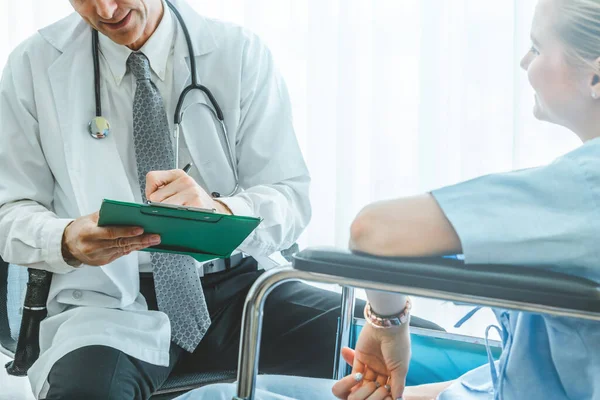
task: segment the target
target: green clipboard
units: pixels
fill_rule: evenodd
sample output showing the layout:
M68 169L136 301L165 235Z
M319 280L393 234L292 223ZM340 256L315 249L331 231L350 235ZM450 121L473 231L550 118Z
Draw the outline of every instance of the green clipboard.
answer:
M184 254L192 257L201 262L217 258L225 258L230 256L233 252L252 232L260 224L261 219L257 218L219 214L209 210L201 211L189 207L158 204L143 204L123 202L105 199L102 204L99 216L98 226L138 226L143 228L146 233L159 234L161 238L161 244L142 250L143 251Z

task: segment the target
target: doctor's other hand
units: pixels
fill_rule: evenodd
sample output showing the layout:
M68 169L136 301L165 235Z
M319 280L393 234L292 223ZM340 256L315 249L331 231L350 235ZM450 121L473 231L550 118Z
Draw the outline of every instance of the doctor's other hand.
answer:
M62 255L67 263L73 266L78 266L82 264L93 266L101 266L106 265L123 256L160 243L160 236L152 234L145 234L141 227L98 227L99 211L92 214L78 218L69 224L64 231L62 241Z
M356 400L371 399L385 399L389 398L398 399L403 397L405 383L411 356L410 339L410 333L408 324L386 329L377 329L367 323L362 330L356 344L356 349L352 350L347 348L343 349L342 355L347 362L352 365L352 374L336 383L332 389L333 394L340 399ZM356 380L358 372L362 379Z
M152 202L188 206L199 208L214 209L223 214L232 214L231 210L223 203L215 200L190 176L181 169L161 171L153 171L148 173L146 177L146 198Z

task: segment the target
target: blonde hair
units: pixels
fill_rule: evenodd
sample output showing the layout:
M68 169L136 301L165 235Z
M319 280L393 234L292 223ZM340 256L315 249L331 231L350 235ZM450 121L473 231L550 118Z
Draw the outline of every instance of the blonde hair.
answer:
M600 66L596 61L600 56L600 0L557 0L559 20L561 21L556 25L558 35L565 45L568 58L580 65L592 67L596 72L600 73Z

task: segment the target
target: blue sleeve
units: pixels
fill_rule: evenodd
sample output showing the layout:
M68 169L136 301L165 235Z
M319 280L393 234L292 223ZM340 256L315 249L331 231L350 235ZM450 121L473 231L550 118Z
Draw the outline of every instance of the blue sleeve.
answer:
M600 169L591 175L578 158L563 156L548 166L486 176L433 191L433 195L460 238L466 263L499 264L509 264L556 269L569 268L568 273L600 280L600 210L594 176L600 176Z

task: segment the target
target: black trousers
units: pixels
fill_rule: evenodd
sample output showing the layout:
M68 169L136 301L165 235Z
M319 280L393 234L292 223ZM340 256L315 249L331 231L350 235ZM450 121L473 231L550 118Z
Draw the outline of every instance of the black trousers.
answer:
M46 399L100 399L104 400L147 399L159 388L173 371L196 371L200 372L234 370L237 366L241 322L244 300L251 285L264 271L257 269L256 261L247 257L238 268L202 277L202 284L213 324L194 353L190 354L171 343L169 367L162 367L143 362L114 349L101 346L91 346L78 349L66 355L53 366L48 378L50 388ZM333 360L336 338L337 322L340 312L340 295L297 282L282 284L271 293L266 302L261 344L260 373L332 378ZM150 275L141 279L141 291L146 298L150 309L157 309L153 280ZM361 315L364 302L359 301L356 308L357 315ZM429 325L413 318L418 325Z

